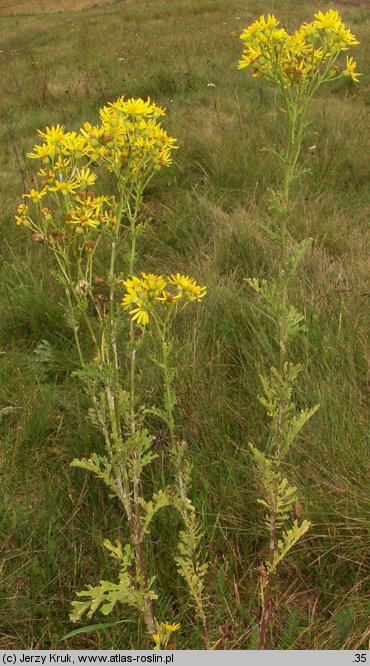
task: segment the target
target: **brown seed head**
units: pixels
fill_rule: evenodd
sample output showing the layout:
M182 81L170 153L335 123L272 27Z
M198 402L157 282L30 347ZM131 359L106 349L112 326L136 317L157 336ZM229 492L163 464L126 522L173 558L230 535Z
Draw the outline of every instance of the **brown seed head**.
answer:
M100 285L104 284L105 281L103 277L101 276L94 276L93 280L95 285Z
M35 242L40 243L44 243L45 241L45 239L43 235L39 233L34 233L32 236L32 240Z

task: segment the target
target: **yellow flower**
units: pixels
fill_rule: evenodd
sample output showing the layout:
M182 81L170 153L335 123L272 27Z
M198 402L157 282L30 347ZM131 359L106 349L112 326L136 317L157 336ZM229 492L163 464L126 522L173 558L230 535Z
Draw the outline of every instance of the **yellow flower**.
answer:
M166 285L166 283L162 276L158 276L154 274L141 272L141 279L134 276L123 282L127 292L123 298L122 305L125 309L131 308L132 304L136 306L134 309L130 310L130 317L140 325L146 326L149 322L149 315L150 309L153 305L155 299L161 295Z
M238 64L238 69L240 69L248 67L255 62L256 62L261 55L261 50L260 48L248 45L248 47L243 51L242 58Z
M141 286L141 280L135 276L131 276L133 277L128 279L124 281L123 280L123 285L128 289L136 289L140 284Z
M73 155L76 157L81 157L86 151L86 146L87 142L84 136L80 135L75 132L69 132L65 134L64 139L62 145L62 151L64 155Z
M30 226L30 223L28 217L28 205L22 203L18 205L17 210L18 215L15 215L16 223L18 225Z
M122 300L122 305L124 309L126 309L130 308L133 303L136 303L137 299L137 295L135 291L133 290L125 294L125 295Z
M38 175L42 177L45 181L48 181L53 182L55 178L55 176L52 170L48 168L49 169L41 169L38 171Z
M133 277L122 282L125 288L126 288L127 292L123 299L122 304L125 309L130 308L132 304L136 304L139 300L140 296L143 291L142 287L142 283L140 279L134 276Z
M140 98L136 99L132 98L125 101L124 97L122 96L114 102L110 104L111 108L125 114L137 115L146 116L153 116L157 117L160 116L165 115L165 110L160 107L156 106L149 98L145 101Z
M135 308L129 311L132 319L145 326L149 323L149 317L150 313L154 308L157 301L166 305L172 304L180 299L184 296L188 301L200 301L206 293L206 288L198 286L194 280L188 276L183 276L178 273L167 278L169 283L177 287L177 294L172 294L166 290L166 281L163 277L150 273L146 273L142 272L140 279L134 276L122 283L126 289L126 293L123 298L122 305L125 309L130 309L133 305Z
M96 174L91 172L89 168L82 168L81 170L77 170L75 174L75 179L78 184L80 189L85 189L89 186L94 184L97 178Z
M87 227L95 229L99 226L100 222L98 218L94 209L89 209L86 207L81 207L73 210L66 215L66 221L77 226L78 227L83 228Z
M100 213L104 203L111 205L110 202L109 197L105 196L98 196L96 197L91 193L81 193L81 195L75 197L75 201L79 204L86 207L87 209L91 209L95 214ZM88 194L85 197L84 194Z
M360 44L360 43L353 34L350 30L345 28L344 24L342 24L342 25L338 30L337 35L338 37L344 44L349 46L356 45Z
M156 160L160 166L168 166L172 163L171 152L170 154L170 149L169 147L165 147L161 150L160 150L156 159Z
M16 224L19 226L20 225L22 225L26 227L31 228L32 226L31 222L27 216L21 216L15 215Z
M81 228L88 227L95 229L102 224L112 224L112 220L106 211L102 212L103 203L110 203L109 197L105 196L96 197L90 192L82 192L73 199L78 206L74 209L68 212L66 217L66 221L76 225Z
M270 37L271 41L276 43L281 42L285 42L288 37L288 34L285 29L274 29L271 33Z
M316 19L313 23L315 28L331 29L338 30L342 24L342 20L338 12L332 9L331 8L328 12L324 13L320 11L315 14L314 15Z
M341 17L337 11L332 9L325 13L319 11L314 15L316 20L306 26L306 30L312 33L316 30L324 30L327 36L332 37L332 47L333 51L344 50L346 46L360 44L350 30L346 29Z
M348 57L347 55L346 60L346 68L343 73L344 75L349 76L351 77L354 82L358 82L359 80L358 76L362 76L362 74L355 71L357 65L353 58L354 57Z
M28 212L29 207L28 206L27 204L22 203L18 205L17 209L17 213L22 215L26 215Z
M146 326L149 322L149 313L142 303L141 303L138 307L130 311L130 315L132 316L132 320L135 321L140 325Z
M161 622L161 623L156 622L157 633L153 634L152 637L155 644L154 650L166 649L170 638L171 634L176 631L180 628L180 623L175 624L165 623Z
M151 137L155 139L159 142L167 145L172 146L176 143L176 139L168 136L167 132L161 126L161 125L152 120L147 122L144 127L140 128L143 132L145 131L149 133Z
M259 20L256 21L247 28L244 31L241 36L242 41L248 41L250 37L254 36L259 35L264 32L270 32L276 28L279 24L279 21L272 15L268 15L266 20L264 15L262 15Z
M38 130L38 134L45 139L49 143L62 143L65 137L64 130L64 126L57 124L56 126L46 127L45 131Z
M176 631L181 627L180 623L173 624L165 623L163 625L166 632L170 634Z
M164 289L159 296L156 297L156 300L170 305L178 300L182 298L182 293L173 294Z
M274 73L274 69L281 68L282 53L289 36L285 29L278 28L279 22L274 16L268 14L267 19L262 16L244 31L240 37L245 46L241 59L238 64L239 69L254 65L254 71L253 76L264 76L272 80Z
M99 218L100 224L105 225L103 226L108 226L113 229L114 229L117 223L117 219L115 215L107 211L103 211L105 212L99 213Z
M70 160L66 158L58 157L58 158L54 164L54 170L59 171L63 171L69 168L70 166Z
M112 134L111 140L117 135L126 136L126 118L115 109L117 108L107 105L99 109L99 114L102 121L103 129L103 133L102 138L106 144L110 141L107 140L107 135Z
M84 122L81 129L80 128L80 133L83 137L92 141L95 139L100 139L101 137L104 133L104 128L100 126L93 126L88 122Z
M73 193L75 189L79 188L78 187L78 183L74 180L65 180L67 181L60 180L56 180L54 185L48 189L52 192L60 192L64 195L67 195L69 193Z
M95 208L99 208L99 211L104 202L111 206L112 205L111 201L109 197L105 195L101 195L99 196L95 196L92 200L92 204Z
M157 117L164 114L164 110L154 104L151 100L133 99L126 100L123 96L116 101L105 106L99 110L103 130L97 137L98 131L85 124L81 131L87 134L90 142L86 152L93 160L101 159L105 164L107 170L119 174L123 178L146 180L155 171L171 163L171 151L174 147L175 140L169 136L156 120Z
M135 141L134 145L136 149L137 148L140 153L143 152L148 152L157 146L156 145L155 139L144 138L143 136L139 136Z
M179 291L183 291L189 300L193 301L195 300L199 302L204 296L206 293L206 287L202 287L196 284L195 280L188 276L180 275L178 272L177 275L173 274L168 277L168 282L176 286Z
M23 194L22 196L25 198L30 198L34 203L41 200L47 193L47 190L43 190L39 191L34 189L32 189L29 194Z
M340 52L347 50L349 45L359 44L356 38L345 26L338 12L330 9L327 13L319 12L315 13L315 20L310 23L304 23L293 35L289 35L284 29L278 28L279 22L270 14L266 19L263 15L240 35L245 47L238 65L239 70L251 66L255 77L261 76L276 84L281 90L298 85L304 88L308 82L316 77L317 83L333 78L330 73L332 68L326 66L330 60L335 61ZM349 68L346 75L356 76L356 72Z
M34 159L43 159L44 161L48 161L48 159L53 159L56 153L56 149L54 145L50 143L50 144L46 143L41 145L35 145L32 152L27 153L27 157Z
M148 274L143 272L141 273L142 279L141 283L144 290L147 290L150 296L159 296L164 289L165 289L166 283L162 276L158 276L154 274L150 273Z

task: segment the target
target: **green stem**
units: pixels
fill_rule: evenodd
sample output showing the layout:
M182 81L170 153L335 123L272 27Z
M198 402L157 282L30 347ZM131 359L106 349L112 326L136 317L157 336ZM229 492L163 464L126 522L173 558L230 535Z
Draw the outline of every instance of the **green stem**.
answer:
M143 538L140 517L140 501L141 479L138 475L137 470L137 465L139 453L135 445L132 451L133 469L133 475L132 479L133 489L133 513L131 525L131 534L133 543L135 548L136 566L144 600L144 614L148 632L151 636L156 633L156 628L152 601L149 595L149 582L146 561L143 546ZM135 389L135 365L136 361L135 330L134 322L131 320L129 337L130 341L130 427L132 442L135 442L136 434ZM142 191L139 186L136 193L133 210L132 211L129 202L127 202L127 210L130 223L131 237L131 245L129 257L129 274L133 276L135 265L136 241L136 223L142 200Z
M68 285L66 285L65 290L67 301L68 306L70 313L71 318L73 322L73 332L76 346L80 362L82 368L85 364L80 343L78 332L78 327L74 320L73 306L70 294L70 290Z
M136 427L135 404L135 370L136 350L132 345L130 356L130 417L131 437L134 439L136 432ZM134 339L134 324L131 320L130 325L130 340L133 341Z
M174 412L174 405L175 403L173 389L171 381L171 371L169 364L170 347L166 339L167 335L169 314L164 322L160 322L154 313L153 317L158 337L161 347L161 356L163 375L164 397L164 403L171 447L174 453L176 449L176 438ZM188 531L188 524L189 514L187 506L188 502L181 464L177 456L175 462L178 479L182 509L181 510L185 531ZM206 616L203 605L202 599L197 595L194 599L199 617L201 621L203 632L203 638L206 649L210 649L210 644ZM194 545L191 550L191 557L194 576L198 577L198 565L196 549Z
M299 100L291 101L284 92L283 97L286 107L288 117L289 133L288 144L285 157L285 171L283 181L283 189L281 207L280 248L279 280L281 287L279 291L280 303L280 310L278 340L279 346L279 373L284 376L284 367L287 360L287 345L286 314L290 296L288 292L289 278L286 273L288 254L287 242L288 238L288 224L290 217L291 188L296 176L297 165L301 149L305 125L305 116L310 98L308 97L299 105ZM271 617L271 593L272 577L270 573L262 573L261 578L262 608L259 636L259 649L265 649L268 629ZM269 531L270 536L268 562L272 565L276 550L277 512L278 490L277 488L271 507ZM283 442L286 413L285 399L280 399L278 407L278 421L275 442L275 453L278 466Z
M82 316L85 323L90 334L91 339L94 345L96 351L99 352L99 346L89 318L86 313L84 309L82 309Z

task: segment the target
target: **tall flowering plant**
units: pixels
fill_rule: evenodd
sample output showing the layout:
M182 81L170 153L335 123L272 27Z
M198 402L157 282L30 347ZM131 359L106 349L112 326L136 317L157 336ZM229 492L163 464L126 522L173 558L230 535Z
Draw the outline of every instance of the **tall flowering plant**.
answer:
M165 111L150 100L120 98L100 109L100 122L95 126L86 121L78 132L65 130L63 126L57 125L38 132L42 140L27 156L39 163L34 189L23 195L23 201L17 208L16 223L31 230L33 240L46 246L55 259L54 277L63 286L65 315L72 330L79 358L78 376L91 400L90 418L104 439L105 452L73 461L72 466L88 470L105 483L111 495L119 500L127 520L128 542L124 545L106 540L102 543L120 568L118 582L103 581L78 593L78 599L72 603L71 620L78 621L85 613L89 619L98 609L107 616L119 602L135 608L142 617L156 649L164 648L180 625L159 621L154 611L156 577L149 571L150 531L153 518L163 507L172 506L182 513L186 527L186 516L192 514L196 530L195 509L180 487L179 479L189 467L175 437L174 402L168 402L173 376L164 364L164 409L156 411L169 425L176 491L168 487L156 489L149 499L143 481L143 471L157 456L153 449L153 438L145 424L145 416L150 410L138 402L136 386L137 354L141 340L150 327L150 317L155 323L162 350L170 344L170 325L176 311L193 301L200 302L206 290L187 276L174 275L166 278L145 273L136 278L137 240L149 221L143 222L144 191L156 172L170 164L175 141L163 128L160 121ZM186 529L179 534L179 550L176 560L180 574L190 566L187 548L193 553L191 585L200 591L207 566L199 564L196 538ZM108 172L115 181L115 195L101 193L99 186L103 172ZM106 272L101 275L100 249L109 256ZM92 354L83 343L82 332L90 337ZM182 487L187 488L189 473Z
M259 649L265 649L272 615L274 584L281 563L291 549L310 527L309 521L291 520L292 511L298 500L296 488L290 485L284 474L284 462L294 441L305 424L317 410L318 406L298 411L293 400L293 390L302 366L291 361L289 357L289 342L305 328L304 317L289 301L289 284L296 274L299 263L310 244L311 238L295 244L290 232L294 199L293 187L303 170L299 164L302 141L308 129L307 112L314 95L322 84L335 81L342 77L349 77L357 83L360 75L356 70L356 63L351 55L342 61L341 54L359 43L354 35L346 27L337 11L331 9L327 13L317 12L312 22L302 24L296 32L290 35L273 15L262 16L243 31L241 38L244 48L238 69L251 68L253 77L264 78L275 86L282 104L288 131L287 147L281 152L273 150L281 165L281 186L272 192L272 209L275 214L275 220L263 229L279 248L279 269L276 278L270 281L251 278L246 280L263 301L270 316L275 323L275 339L278 358L277 367L272 368L269 376L262 377L263 394L260 399L268 414L271 424L270 441L272 445L271 454L250 446L263 487L263 496L257 501L264 507L266 528L269 536L268 555L258 569L261 605L261 616L259 630Z
M172 463L175 483L171 495L173 505L179 513L183 524L179 537L178 551L175 560L178 572L184 580L188 588L191 602L201 623L204 644L206 649L210 648L209 634L207 625L206 610L207 603L204 592L204 579L209 565L201 559L200 550L202 534L193 505L189 497L192 467L187 455L187 443L178 438L175 419L176 396L173 383L177 369L172 366L172 353L173 349L171 332L176 315L193 302L201 302L207 289L198 285L193 278L178 273L166 277L142 273L140 279L133 277L124 283L127 291L123 299L123 307L129 310L133 321L149 327L159 347L156 363L161 371L163 379L163 408L148 410L160 417L167 427L170 443L170 456Z

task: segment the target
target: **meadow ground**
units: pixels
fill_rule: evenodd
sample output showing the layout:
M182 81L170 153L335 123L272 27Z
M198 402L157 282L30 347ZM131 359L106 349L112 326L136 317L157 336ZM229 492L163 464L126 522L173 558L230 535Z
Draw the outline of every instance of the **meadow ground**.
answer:
M121 95L151 97L167 108L166 126L179 144L173 166L158 178L147 193L147 208L156 219L141 249L143 268L159 272L181 271L192 274L209 289L204 304L182 321L177 342L182 367L177 380L181 428L191 446L194 463L193 500L204 522L210 570L207 589L213 604L210 623L213 640L224 635L224 648L254 648L258 615L256 572L265 540L248 440L263 446L267 430L264 411L255 398L260 393L259 374L274 362L267 322L261 317L243 277L272 275L276 263L275 249L256 226L269 217L267 188L276 185L280 168L274 155L260 149L285 141L284 128L273 91L264 83L235 68L241 51L240 30L265 11L273 12L291 29L329 4L287 0L157 0L97 1L0 0L1 135L0 358L1 509L0 648L104 648L143 645L142 630L125 609L112 616L113 626L61 640L73 627L67 618L71 601L84 584L114 574L114 567L100 547L103 537L115 538L125 525L117 506L109 502L105 490L82 472L69 467L70 460L102 446L86 418L88 402L71 375L78 359L59 305L60 294L50 278L51 263L40 245L32 244L25 230L14 225L14 211L21 192L33 185L25 154L34 145L37 128L59 122L73 129L86 119L95 123L99 106ZM366 333L369 323L368 209L369 205L368 154L369 84L365 75L357 86L347 79L321 90L310 111L311 129L301 159L310 170L300 184L293 237L311 236L314 243L301 268L293 299L308 317L308 332L296 346L295 356L307 365L299 384L297 403L322 405L306 428L290 459L288 473L299 489L304 515L314 524L282 570L273 646L277 649L356 649L369 647L370 583L369 556L370 519L369 476L369 348ZM369 60L369 12L364 2L334 4L362 43L356 50L358 70L365 73ZM170 598L177 599L180 591L162 539L156 544L162 565L158 575ZM183 613L181 647L201 647L200 634L190 613ZM146 387L156 386L155 370L147 370ZM173 539L173 527L168 525L167 541Z

